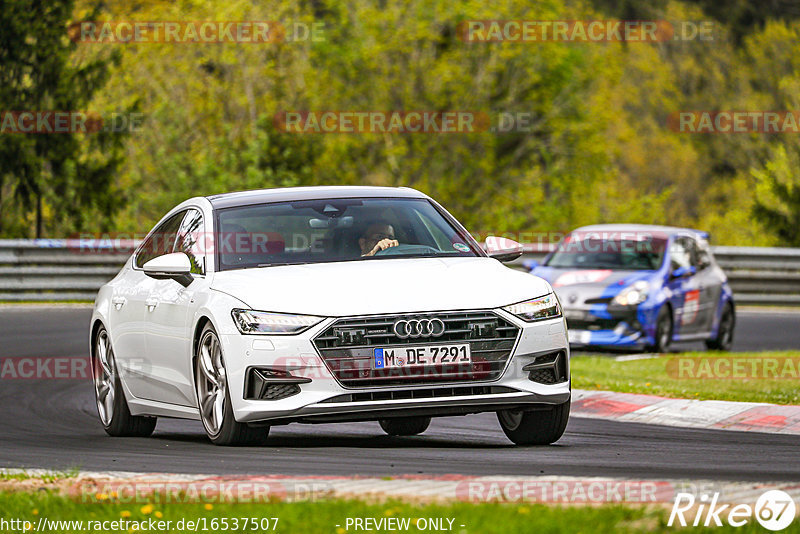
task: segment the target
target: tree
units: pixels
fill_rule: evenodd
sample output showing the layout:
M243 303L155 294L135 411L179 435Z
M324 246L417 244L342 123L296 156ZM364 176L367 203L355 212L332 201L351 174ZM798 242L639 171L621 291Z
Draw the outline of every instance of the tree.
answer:
M98 212L108 215L119 202L112 190L113 177L122 159L122 132L101 131L92 134L76 133L45 134L41 133L5 133L0 136L0 195L4 190L11 196L10 200L19 203L15 211L20 215L35 209L35 236L41 238L44 228L44 213L46 204L68 224L59 223L59 230L81 230L88 221L87 213ZM118 54L112 53L81 64L73 64L73 54L77 45L68 38L68 28L73 12L73 2L69 0L3 0L0 7L0 112L31 111L35 113L49 111L85 112L94 95L106 83L109 65L118 60ZM2 215L9 209L0 211L0 226L4 221Z
M787 149L784 144L779 144L774 148L772 157L762 170L753 170L753 175L757 180L755 205L753 209L755 216L776 233L781 240L783 246L800 246L800 170L800 156L795 149Z

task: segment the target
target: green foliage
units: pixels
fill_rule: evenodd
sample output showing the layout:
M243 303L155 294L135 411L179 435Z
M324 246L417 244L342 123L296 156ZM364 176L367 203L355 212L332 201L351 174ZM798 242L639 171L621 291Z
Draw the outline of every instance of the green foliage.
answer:
M0 232L4 232L4 223L10 223L12 235L30 235L29 229L19 221L29 218L28 212L34 208L41 213L43 201L59 220L58 231L76 231L95 224L95 214L109 218L119 204L113 193L115 174L121 160L122 135L111 132L100 132L93 135L77 134L0 134ZM109 66L119 58L119 52L97 56L80 64L74 60L75 44L68 40L66 29L72 16L73 2L68 0L45 2L10 0L0 10L0 25L3 29L0 50L0 111L85 111L96 91L102 87L109 74ZM37 223L36 235L42 231L41 225Z
M753 171L753 176L757 179L755 213L768 227L774 230L784 243L800 247L800 156L794 147L788 154L786 147L779 144L775 149L773 155L763 169Z
M43 142L26 136L0 140L3 156L0 176L15 176L14 188L0 184L2 237L30 235L30 205L39 184L48 186L43 210L48 232L56 236L79 228L144 232L169 208L188 197L231 190L292 185L359 184L415 187L438 199L475 233L564 232L578 225L602 222L637 222L697 226L712 231L716 244L773 245L789 238L766 213L781 211L789 224L799 209L785 199L780 207L767 191L781 164L779 147L785 146L788 157L800 152L793 137L755 134L696 135L674 132L667 127L667 116L681 110L798 110L800 25L774 5L755 14L753 1L740 0L727 12L709 1L607 2L603 0L500 0L488 4L479 0L400 0L295 3L287 0L184 2L105 2L97 13L94 0L79 0L69 20L269 20L324 24L323 40L259 44L136 43L69 46L72 64L96 66L97 80L104 79L107 59L119 57L102 92L72 79L87 100L69 103L104 111L138 107L146 119L140 131L111 140L123 144L124 154L107 150L84 150L85 158L43 157L17 146ZM459 38L458 23L475 19L590 20L610 17L691 22L717 18L712 41L649 43L465 43ZM272 119L278 112L303 111L471 111L487 113L495 127L502 113L524 113L532 120L525 131L431 134L330 133L304 134L277 131ZM5 10L9 38L36 30L35 22L20 10ZM0 72L12 85L25 85L4 64ZM40 167L45 159L55 166L50 173Z

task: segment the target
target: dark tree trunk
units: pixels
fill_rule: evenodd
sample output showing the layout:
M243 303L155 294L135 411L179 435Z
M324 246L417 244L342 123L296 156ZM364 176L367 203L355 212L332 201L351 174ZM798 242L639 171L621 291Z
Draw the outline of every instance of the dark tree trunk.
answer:
M39 239L42 237L42 197L41 192L37 192L36 201L36 238Z

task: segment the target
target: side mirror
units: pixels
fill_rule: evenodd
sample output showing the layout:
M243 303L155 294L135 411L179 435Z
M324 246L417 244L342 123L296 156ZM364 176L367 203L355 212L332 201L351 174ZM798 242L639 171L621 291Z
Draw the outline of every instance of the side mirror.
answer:
M500 237L488 236L485 242L485 250L490 257L502 262L510 262L520 257L523 253L523 249L522 245L512 240Z
M539 266L539 262L536 260L523 260L522 263L523 267L524 267L530 271L534 270L535 268Z
M182 252L163 255L155 258L145 263L143 267L144 273L150 277L159 280L171 279L176 281L185 287L189 286L193 280L191 273L191 262L188 256Z
M696 274L696 270L695 266L683 267L684 266L676 268L678 269L673 270L670 276L674 279L686 277Z

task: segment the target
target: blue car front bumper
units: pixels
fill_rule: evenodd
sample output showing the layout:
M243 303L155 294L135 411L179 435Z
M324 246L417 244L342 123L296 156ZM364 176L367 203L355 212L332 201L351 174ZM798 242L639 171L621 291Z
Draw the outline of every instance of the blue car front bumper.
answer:
M655 328L655 320L658 309L643 306L623 308L619 307L614 308L604 304L596 304L586 308L565 308L564 313L566 317L569 334L570 345L578 347L583 346L631 348L641 348L654 344Z

